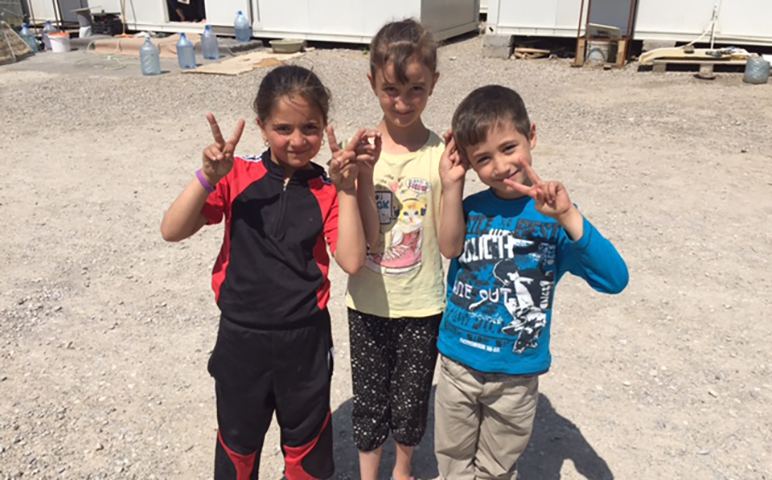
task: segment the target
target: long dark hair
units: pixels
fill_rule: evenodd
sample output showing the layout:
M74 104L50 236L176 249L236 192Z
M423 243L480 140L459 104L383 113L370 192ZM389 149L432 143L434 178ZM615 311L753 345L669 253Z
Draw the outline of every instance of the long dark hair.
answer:
M327 124L331 93L322 83L318 76L310 70L300 66L288 65L275 68L265 76L260 85L255 99L253 103L253 109L261 121L265 122L271 115L278 101L284 97L300 96L310 104L316 106L322 115L325 124Z

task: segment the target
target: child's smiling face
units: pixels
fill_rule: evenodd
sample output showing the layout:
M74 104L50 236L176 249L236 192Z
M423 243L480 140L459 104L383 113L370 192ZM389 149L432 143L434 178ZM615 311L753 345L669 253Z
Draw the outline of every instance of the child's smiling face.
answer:
M265 122L258 120L264 140L268 142L274 159L279 163L294 169L304 169L318 153L321 147L325 128L324 117L317 107L311 104L299 94L291 97L285 96L278 101Z
M466 147L464 152L471 166L478 175L481 181L492 188L497 196L506 199L513 199L521 197L521 193L504 183L505 178L515 182L527 185L529 181L523 169L521 161L532 164L531 150L536 146L537 140L535 124L531 125L529 136L526 136L515 128L514 124L510 121L505 121L488 131L486 138L477 144Z
M394 64L389 62L386 67L377 70L374 77L368 74L373 90L378 99L387 121L395 126L405 128L414 124L419 120L428 102L428 98L432 93L439 76L418 60L412 60L405 66L405 75L409 81L401 84L397 79Z

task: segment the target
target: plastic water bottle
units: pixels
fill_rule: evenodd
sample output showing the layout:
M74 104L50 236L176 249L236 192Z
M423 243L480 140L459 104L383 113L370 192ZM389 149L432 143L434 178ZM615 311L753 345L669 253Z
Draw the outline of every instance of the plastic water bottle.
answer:
M180 38L176 45L179 67L182 69L191 69L196 68L196 64L195 53L193 45L187 37L185 33L180 33Z
M160 54L159 50L152 42L148 35L145 42L140 49L140 58L141 68L143 75L157 75L161 73L160 60Z
M49 34L58 32L58 29L54 26L53 26L51 20L46 20L42 33L42 39L46 50L51 50L51 45L50 41Z
M238 11L238 13L234 23L236 41L246 43L250 41L252 35L251 28L249 21L244 15L242 11Z
M21 30L19 35L26 44L32 49L33 53L38 53L38 48L36 39L34 33L29 29L29 25L26 23L24 23Z
M201 46L204 59L211 60L216 60L220 58L218 40L212 29L210 25L206 25L201 40Z

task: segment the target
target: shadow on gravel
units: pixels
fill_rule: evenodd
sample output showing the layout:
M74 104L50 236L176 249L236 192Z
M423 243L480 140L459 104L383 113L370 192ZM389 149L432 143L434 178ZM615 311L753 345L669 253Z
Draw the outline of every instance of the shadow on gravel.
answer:
M518 480L558 480L562 477L560 473L566 460L570 460L579 474L588 480L613 480L614 476L605 460L601 458L584 437L579 429L573 422L557 413L546 395L540 394L533 436L526 451L520 460ZM350 397L333 414L333 424L335 435L335 451L336 473L334 478L342 480L354 480L359 478L358 453L352 437L351 414L353 401ZM421 443L416 449L413 461L414 477L420 480L437 478L439 474L434 453L434 403L435 385L431 394L429 417L426 433ZM395 456L393 441L390 439L385 443L379 478L383 480L389 479Z
M519 461L519 480L558 480L562 477L560 473L565 460L570 460L579 474L588 480L613 480L614 476L605 460L601 458L584 437L579 429L573 422L557 413L547 396L540 394L536 420L532 437L528 447Z

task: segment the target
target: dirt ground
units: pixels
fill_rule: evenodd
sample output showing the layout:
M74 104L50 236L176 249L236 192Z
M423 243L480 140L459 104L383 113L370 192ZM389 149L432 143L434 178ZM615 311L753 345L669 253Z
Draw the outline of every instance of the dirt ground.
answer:
M481 59L481 38L467 38L441 48L441 78L424 118L431 129L446 130L455 106L472 88L493 82L515 87L523 96L540 133L533 161L542 177L561 180L584 214L615 244L630 266L631 283L623 295L598 295L576 278L565 277L558 290L553 331L553 369L543 377L535 434L520 466L522 479L772 479L772 324L769 313L772 301L772 85L743 85L740 74L721 74L712 82L697 81L690 73L660 74L571 68L565 60L524 61ZM0 67L0 211L4 224L0 238L0 478L210 479L216 428L213 383L205 370L218 325L209 276L223 234L221 225L179 244L164 243L158 231L163 212L197 169L202 148L211 142L204 114L212 110L228 132L239 118L254 119L249 107L264 70L233 77L170 74L144 79L136 62L123 72L83 68L74 72L38 71L20 65ZM366 82L367 58L358 50L316 50L297 61L315 69L334 94L333 121L342 137L378 121L379 111ZM343 272L334 268L331 309L337 353L333 398L337 478L347 480L359 476L350 428L351 388ZM437 477L431 420L428 433L416 454L414 471L419 480ZM262 456L262 478L281 478L282 462L273 425ZM263 145L252 122L236 153L259 153ZM469 192L481 189L470 173Z

